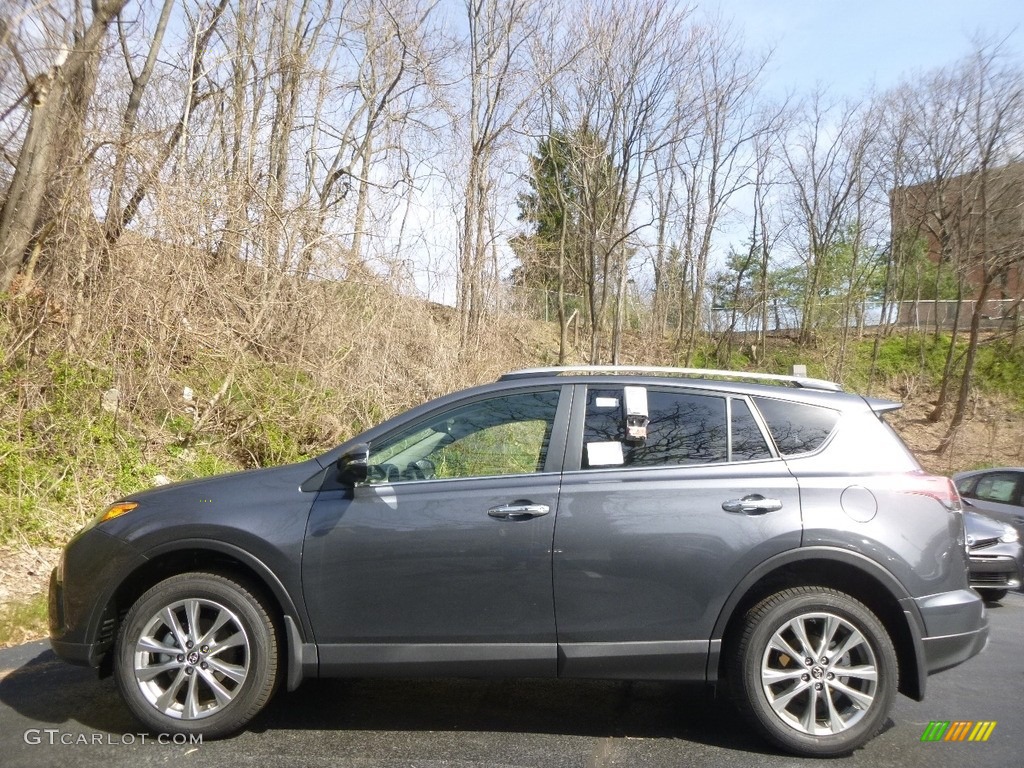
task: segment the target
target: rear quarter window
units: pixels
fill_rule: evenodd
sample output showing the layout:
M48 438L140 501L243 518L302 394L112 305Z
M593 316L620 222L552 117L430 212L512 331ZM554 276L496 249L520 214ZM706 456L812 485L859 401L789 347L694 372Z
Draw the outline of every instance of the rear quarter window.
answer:
M839 417L838 412L818 406L766 398L754 398L754 403L761 413L778 450L782 455L789 456L813 452L822 446L834 429Z

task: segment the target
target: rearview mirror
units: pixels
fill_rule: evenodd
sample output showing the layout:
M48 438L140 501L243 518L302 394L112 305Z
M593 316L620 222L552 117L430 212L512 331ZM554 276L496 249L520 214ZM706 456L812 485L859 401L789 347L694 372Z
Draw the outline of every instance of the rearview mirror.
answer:
M368 443L359 443L347 451L337 460L336 464L338 471L338 480L343 485L351 487L366 481L368 474L368 463L370 447Z

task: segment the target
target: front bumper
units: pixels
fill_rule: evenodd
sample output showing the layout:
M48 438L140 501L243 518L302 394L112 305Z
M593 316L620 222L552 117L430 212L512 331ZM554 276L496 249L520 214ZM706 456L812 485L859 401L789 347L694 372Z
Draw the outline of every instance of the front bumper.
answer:
M67 634L71 634L67 628L64 610L65 602L63 584L58 579L58 568L51 573L48 599L51 647L60 658L70 663L97 667L111 644L106 637L98 642L79 642L60 639Z
M146 561L124 542L93 528L84 530L70 541L64 551L62 573L55 568L50 577L48 604L50 641L55 654L68 662L96 667L113 644L117 618L114 592L125 576Z
M1018 557L1013 554L998 554L990 550L984 553L971 553L969 561L969 571L970 585L973 589L982 590L986 589L1015 590L1021 587L1021 578L1022 566ZM1011 545L1002 545L1008 550ZM1020 550L1019 544L1012 545Z

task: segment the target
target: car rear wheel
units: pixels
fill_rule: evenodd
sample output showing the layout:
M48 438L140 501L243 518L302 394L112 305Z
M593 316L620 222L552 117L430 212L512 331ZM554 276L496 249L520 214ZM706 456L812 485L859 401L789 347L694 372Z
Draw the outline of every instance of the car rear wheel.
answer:
M115 676L120 690L131 711L146 726L157 732L199 734L212 738L228 735L242 728L267 703L275 687L278 663L278 647L274 624L258 598L241 583L219 575L207 573L185 573L163 580L141 596L128 611L119 633L115 650Z
M844 593L825 587L801 587L784 590L756 604L745 616L729 673L739 706L763 736L786 751L805 756L837 756L851 752L868 742L883 726L898 686L898 665L893 644L884 626L866 606Z

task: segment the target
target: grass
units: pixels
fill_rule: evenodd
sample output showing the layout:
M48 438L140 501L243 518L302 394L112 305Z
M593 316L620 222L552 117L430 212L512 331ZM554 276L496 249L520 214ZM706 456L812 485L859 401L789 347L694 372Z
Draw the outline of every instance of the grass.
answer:
M875 368L875 379L889 384L908 377L918 380L928 388L936 389L940 386L951 340L948 335L929 334L895 335L881 341ZM1024 349L1007 339L985 341L978 348L971 386L974 393L1000 396L1024 409ZM873 338L865 338L855 345L844 375L844 382L849 390L866 391L869 383L871 359L875 342ZM959 337L955 343L953 376L957 377L952 391L959 385L959 377L962 373L967 343L966 337Z
M207 361L205 379L188 370L159 383L158 392L131 383L142 378L136 371L94 365L58 351L43 358L17 359L0 377L0 542L22 539L35 544L59 545L107 503L152 485L157 474L179 481L246 468L294 462L330 446L314 429L325 404L313 381L280 365L253 362L238 368L233 385L199 429L192 406L181 398L182 381L192 383L199 397L209 401L221 381L212 361ZM103 409L103 394L115 387L122 393L115 411Z
M0 647L8 647L20 644L46 636L48 629L47 606L47 595L39 594L22 601L0 604Z
M97 505L110 487L126 493L143 486L151 467L138 460L140 452L133 428L121 414L105 411L101 405L102 393L112 388L109 372L76 362L56 353L30 364L12 365L5 376L0 424L0 540L19 534L33 541L53 543L89 517L84 507Z

